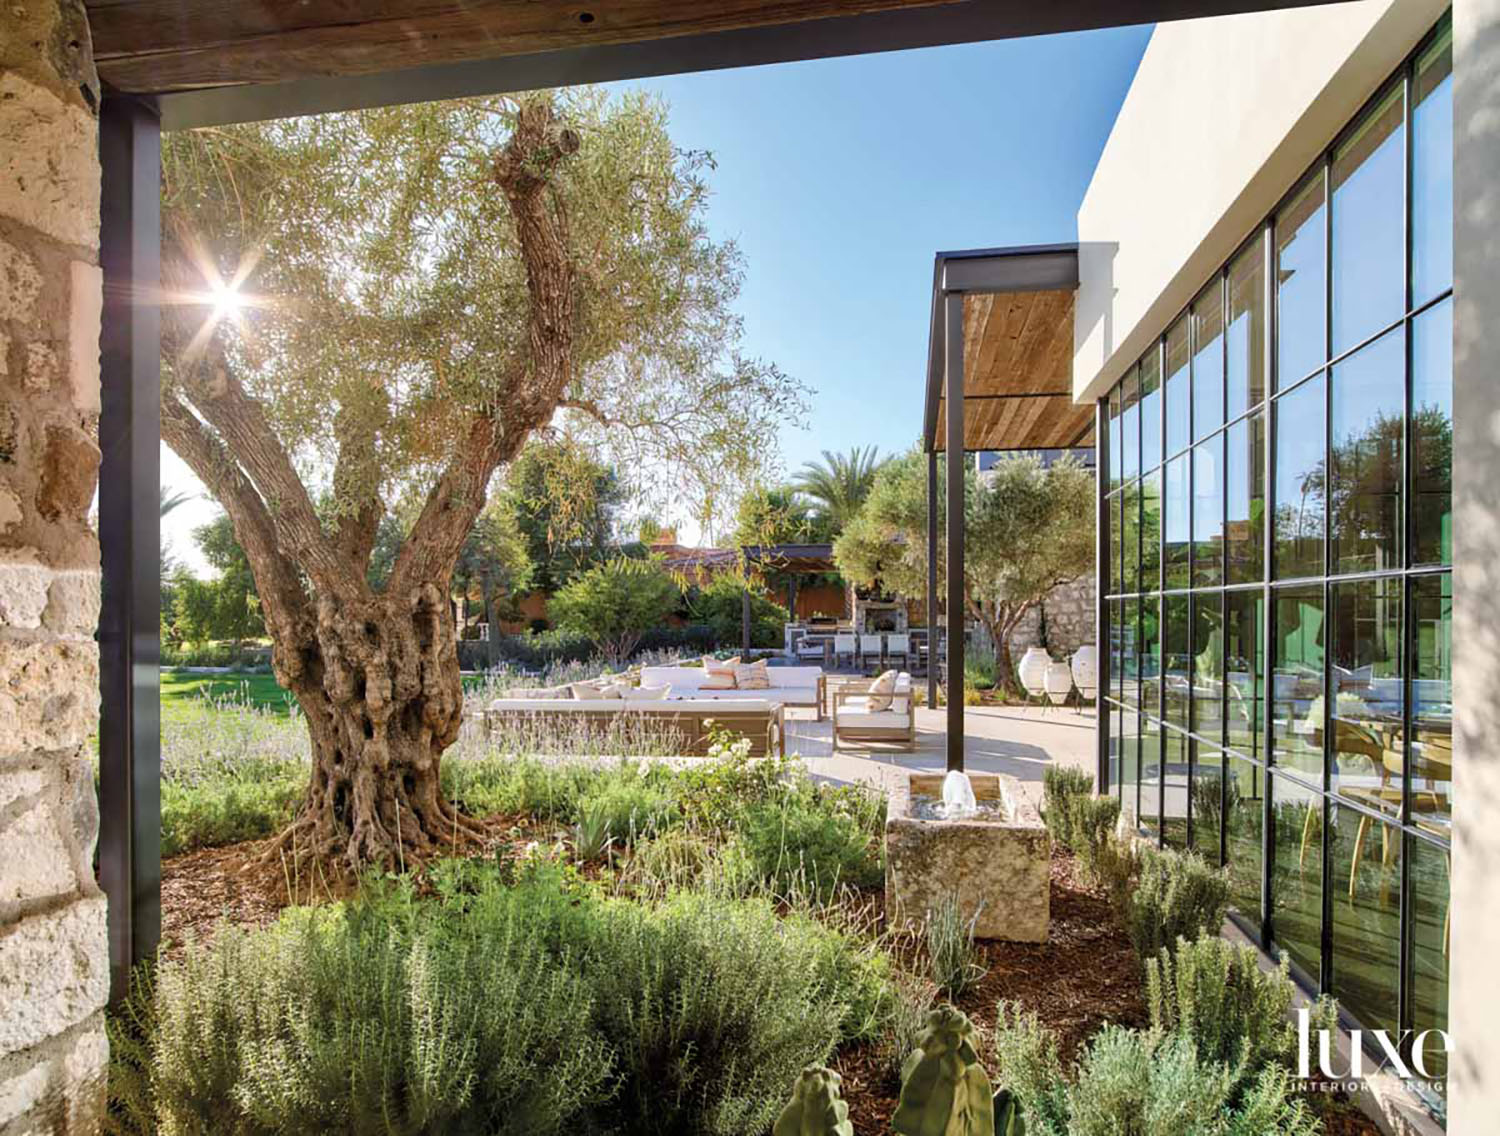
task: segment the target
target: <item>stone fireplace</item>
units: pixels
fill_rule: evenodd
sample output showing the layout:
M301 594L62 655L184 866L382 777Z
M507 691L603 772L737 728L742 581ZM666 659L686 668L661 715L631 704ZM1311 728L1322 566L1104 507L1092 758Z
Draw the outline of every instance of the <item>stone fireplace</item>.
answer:
M868 599L856 597L854 610L853 627L856 632L866 634L889 633L906 633L909 629L909 617L906 604L900 600Z

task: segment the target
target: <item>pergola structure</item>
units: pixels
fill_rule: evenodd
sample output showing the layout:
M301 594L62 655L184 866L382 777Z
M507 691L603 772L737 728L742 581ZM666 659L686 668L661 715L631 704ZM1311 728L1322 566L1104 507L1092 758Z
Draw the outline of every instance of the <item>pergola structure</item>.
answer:
M1092 445L1096 429L1094 405L1073 402L1074 298L1079 279L1077 246L1064 244L937 253L933 277L923 442L928 461L928 640L936 649L939 551L938 453L958 453L946 463L945 610L948 614L947 664L950 690L946 708L946 763L949 770L963 770L964 702L953 690L955 680L961 692L964 667L963 633L965 532L963 502L967 454L979 451L1059 449ZM928 705L936 705L937 667L928 666Z
M116 993L126 990L130 965L155 952L160 925L159 679L159 452L160 132L168 130L456 97L1071 31L1305 5L1312 0L1056 0L1048 5L999 0L742 0L713 5L687 0L596 0L545 4L527 0L347 0L336 5L279 0L231 4L209 0L85 0L95 59L105 89L99 117L102 178L100 259L103 275L100 525L104 581L101 621L100 863L109 909L112 972ZM958 366L944 421L951 432L963 433L964 296L1066 289L1066 281L1023 288L974 280L994 254L940 256L934 294L934 375ZM950 706L950 761L962 752L962 705ZM936 462L938 401L929 389L927 447ZM950 607L961 611L961 577L949 574ZM956 558L962 562L962 530L956 525ZM962 486L950 469L949 500Z
M783 574L791 578L788 597L788 612L791 619L796 619L796 576L836 572L837 566L833 557L832 543L785 543L780 544L744 546L741 551L747 568L753 566L765 571ZM749 592L746 588L742 603L742 646L747 655L751 647L751 606Z

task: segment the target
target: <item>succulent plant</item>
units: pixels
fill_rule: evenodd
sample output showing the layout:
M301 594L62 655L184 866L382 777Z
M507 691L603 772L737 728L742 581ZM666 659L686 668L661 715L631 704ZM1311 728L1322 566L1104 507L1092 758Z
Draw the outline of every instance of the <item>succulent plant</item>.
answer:
M792 1099L783 1110L773 1126L772 1136L853 1136L853 1128L848 1119L848 1106L839 1096L840 1075L826 1067L808 1066L802 1071L794 1088Z
M996 1092L993 1098L994 1130L996 1136L1025 1136L1025 1128L1020 1103L1010 1091L1002 1088Z
M903 1136L995 1136L994 1092L973 1045L973 1026L964 1014L947 1004L928 1013L926 1028L903 1066L899 1105L891 1121L895 1131Z

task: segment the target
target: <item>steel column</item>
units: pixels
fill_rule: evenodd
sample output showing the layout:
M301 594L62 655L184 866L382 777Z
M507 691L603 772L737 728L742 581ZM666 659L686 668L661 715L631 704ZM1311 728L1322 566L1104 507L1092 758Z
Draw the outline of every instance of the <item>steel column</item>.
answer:
M937 453L934 448L927 453L927 583L926 598L928 658L927 667L927 706L935 709L937 702L938 680L938 650L939 646L937 566L938 556L938 532Z
M1096 689L1096 787L1101 795L1112 789L1109 774L1109 734L1105 724L1106 696L1113 678L1110 667L1109 614L1110 570L1109 553L1111 537L1108 498L1110 454L1107 447L1108 420L1107 395L1095 404L1096 474L1096 673L1098 685Z
M101 684L100 759L100 872L108 900L112 998L124 996L133 964L154 954L160 937L160 790L159 681L160 558L159 463L160 429L160 122L153 105L141 100L106 96L100 113L102 314L99 520L103 578L99 639Z
M747 662L751 649L751 609L750 582L747 576L743 584L741 611L742 633L742 653Z
M947 565L946 569L947 657L946 769L964 769L964 697L965 515L964 500L966 465L964 406L963 293L948 293L944 295L946 410L946 463Z

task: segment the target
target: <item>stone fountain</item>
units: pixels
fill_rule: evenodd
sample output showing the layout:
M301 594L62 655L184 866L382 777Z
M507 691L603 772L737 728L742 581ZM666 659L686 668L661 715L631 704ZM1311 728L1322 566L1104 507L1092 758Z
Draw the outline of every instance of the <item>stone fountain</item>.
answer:
M1030 942L1046 941L1049 917L1050 842L1039 815L1014 778L996 773L912 773L890 796L885 836L887 849L886 900L888 921L894 926L920 924L937 902L955 894L964 920L974 920L974 938Z

